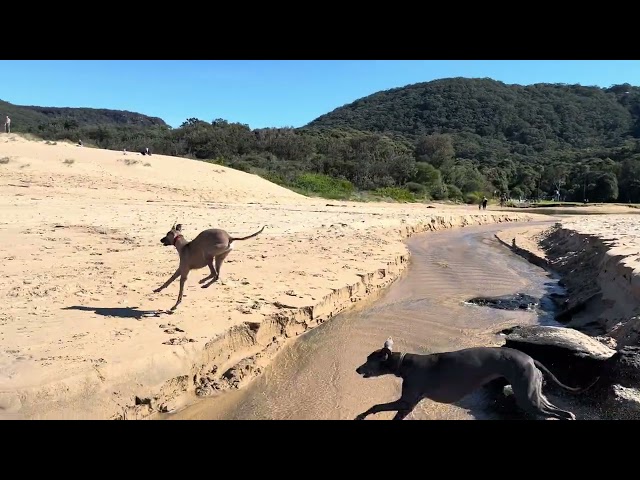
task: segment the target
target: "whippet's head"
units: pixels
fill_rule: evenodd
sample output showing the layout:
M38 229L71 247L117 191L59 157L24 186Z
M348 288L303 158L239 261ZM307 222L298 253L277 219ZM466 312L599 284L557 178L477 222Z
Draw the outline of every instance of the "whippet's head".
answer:
M182 236L181 232L182 226L181 224L174 225L160 241L164 246L171 246L175 245L175 242L177 238Z
M356 373L357 373L365 378L375 377L393 373L388 361L392 354L393 342L392 338L390 336L385 342L383 348L375 351L368 355L366 362L356 369Z

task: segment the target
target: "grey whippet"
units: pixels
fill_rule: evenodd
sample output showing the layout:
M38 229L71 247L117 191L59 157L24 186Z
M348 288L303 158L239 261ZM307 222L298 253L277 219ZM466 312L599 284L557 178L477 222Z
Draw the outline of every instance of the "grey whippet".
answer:
M394 420L403 420L421 400L427 398L440 403L454 403L491 381L500 378L506 379L511 385L517 404L524 410L532 414L567 420L576 420L575 415L571 412L563 410L550 403L542 393L543 375L541 369L558 385L570 391L581 392L593 386L598 379L586 388L574 388L564 385L540 363L521 351L502 347L477 347L448 352L429 354L416 354L392 352L393 341L388 337L383 348L368 355L366 362L357 368L355 372L367 378L391 374L403 379L401 397L397 400L389 403L375 405L356 417L356 420L362 420L369 415L385 411L397 411Z
M261 233L265 227L258 231L245 237L232 237L225 231L221 229L207 229L198 234L192 241L188 241L182 236L182 224L174 225L160 241L165 246L175 246L180 258L179 265L174 274L161 286L153 291L157 293L166 288L180 276L180 287L177 301L170 311L175 310L182 300L184 285L191 270L199 269L209 266L210 274L198 282L202 284L211 279L210 283L201 286L205 289L219 279L222 264L233 248L233 242L252 238Z

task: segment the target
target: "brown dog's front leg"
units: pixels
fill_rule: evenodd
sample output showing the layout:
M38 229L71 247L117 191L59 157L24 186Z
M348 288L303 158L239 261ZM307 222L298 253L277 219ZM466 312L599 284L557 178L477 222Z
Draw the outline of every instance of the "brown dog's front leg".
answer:
M186 283L187 276L183 274L180 279L180 286L178 298L176 303L171 309L171 311L175 310L182 300L184 287L185 281Z
M400 412L406 412L402 418L412 411L414 405L409 405L409 403L402 399L392 402L384 404L378 404L373 406L366 411L358 415L354 420L363 420L369 415L379 413L385 411L398 411L397 418Z
M157 293L166 288L174 281L180 276L179 269L177 269L175 273L171 276L169 280L167 280L164 284L153 291L155 293Z

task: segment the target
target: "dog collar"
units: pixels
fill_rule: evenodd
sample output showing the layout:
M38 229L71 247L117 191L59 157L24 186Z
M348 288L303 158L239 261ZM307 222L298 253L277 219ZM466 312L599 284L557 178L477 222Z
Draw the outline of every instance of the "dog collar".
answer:
M398 353L399 357L398 356L398 361L393 369L393 374L399 377L400 375L400 367L402 367L402 362L404 362L404 358L406 354L407 353Z
M180 234L174 237L173 246L175 246L178 239L184 237Z
M395 373L398 377L399 376L400 370L401 367L403 362L406 355L406 352L405 352L400 355L400 356L397 364L395 369Z

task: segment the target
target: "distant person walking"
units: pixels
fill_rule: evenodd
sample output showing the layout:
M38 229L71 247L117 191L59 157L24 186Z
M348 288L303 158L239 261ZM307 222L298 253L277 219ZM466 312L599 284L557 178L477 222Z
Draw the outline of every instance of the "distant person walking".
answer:
M485 195L482 200L482 209L486 209L488 201L488 200Z
M11 120L9 116L7 114L5 122L5 129L6 133L11 133Z

